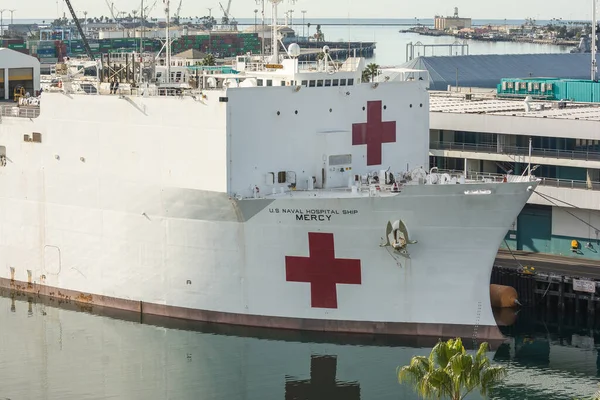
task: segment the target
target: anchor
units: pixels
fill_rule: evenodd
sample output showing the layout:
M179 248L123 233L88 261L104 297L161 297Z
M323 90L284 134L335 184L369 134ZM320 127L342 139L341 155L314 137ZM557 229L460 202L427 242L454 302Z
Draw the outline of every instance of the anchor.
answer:
M393 222L389 221L386 228L386 237L380 247L391 247L394 251L396 253L406 258L410 259L410 255L408 251L408 245L416 244L418 241L409 239L409 235L408 230L405 224L402 220L397 220Z

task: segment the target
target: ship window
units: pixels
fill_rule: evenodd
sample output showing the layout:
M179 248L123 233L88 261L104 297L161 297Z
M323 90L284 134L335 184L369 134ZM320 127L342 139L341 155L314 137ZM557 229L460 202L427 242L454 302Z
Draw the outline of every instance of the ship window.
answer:
M317 80L317 87L323 87L323 80Z
M316 81L313 80L309 81L309 87L315 87L315 82Z
M348 79L348 86L352 86L354 83L354 79Z
M330 87L331 85L331 80L327 79L326 81L325 79L325 83L324 86L326 87Z
M271 173L267 173L266 178L266 184L269 185L274 185L274 173L270 172Z
M278 172L278 183L286 183L286 173L285 171L282 171Z
M257 79L257 86L263 86L263 79Z
M346 86L346 79L340 79L340 86Z
M286 86L285 81L281 81L280 84L280 86Z
M266 86L269 86L267 87L273 86L273 81L270 79L266 81Z
M336 87L339 86L339 79L333 79L332 84L332 86Z
M350 154L344 154L342 155L333 155L329 156L329 164L330 166L349 165L352 163L352 155Z
M308 87L308 82L307 80L303 80L301 85L307 87Z

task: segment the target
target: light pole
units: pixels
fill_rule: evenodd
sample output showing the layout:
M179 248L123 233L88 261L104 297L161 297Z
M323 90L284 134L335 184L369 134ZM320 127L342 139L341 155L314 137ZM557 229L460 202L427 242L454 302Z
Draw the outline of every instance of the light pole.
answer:
M302 33L303 38L305 38L305 16L307 11L305 10L303 10L301 11L303 16L302 19L302 24L303 28Z
M4 36L3 25L3 13L7 11L6 9L0 9L0 37L2 37Z
M12 9L14 10L8 10L11 14L11 25L13 25L13 15L16 10L17 9Z
M592 58L591 73L591 80L596 82L597 73L596 52L596 44L597 40L596 35L597 15L596 4L597 0L592 0L593 4L592 11L592 37L591 54Z
M259 10L257 9L254 10L255 15L254 24L254 31L256 34L257 30L257 14Z

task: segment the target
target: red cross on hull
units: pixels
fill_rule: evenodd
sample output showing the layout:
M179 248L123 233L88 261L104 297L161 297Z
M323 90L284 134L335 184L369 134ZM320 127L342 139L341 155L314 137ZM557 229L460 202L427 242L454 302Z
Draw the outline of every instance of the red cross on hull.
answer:
M396 143L396 121L392 121L384 122L382 116L382 101L369 101L367 104L367 122L363 123L353 124L352 129L352 145L367 145L367 166L382 165L382 145L385 143Z
M316 308L327 308L334 309L338 308L337 297L337 284L361 284L361 261L354 259L335 259L334 235L329 233L309 233L309 257L302 257L286 256L286 281L291 282L311 283L311 307Z

